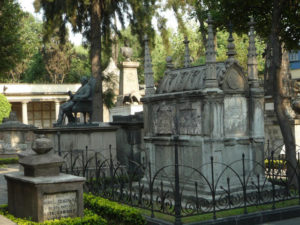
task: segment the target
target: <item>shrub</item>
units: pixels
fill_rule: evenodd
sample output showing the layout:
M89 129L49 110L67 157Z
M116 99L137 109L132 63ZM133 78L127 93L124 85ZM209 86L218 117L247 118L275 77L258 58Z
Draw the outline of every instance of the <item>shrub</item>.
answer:
M91 194L84 194L84 201L85 207L91 210L95 213L108 220L108 224L129 225L142 225L146 224L146 221L141 214L137 209L114 202L111 201L100 197L97 197Z
M265 162L265 166L266 168L277 169L285 169L286 167L286 163L288 163L284 160L271 160L265 159L264 164Z
M18 163L18 158L0 158L0 165L7 164L14 164Z
M88 225L107 225L107 221L99 216L93 213L92 211L88 210L84 210L84 217L67 218L63 218L59 219L46 221L42 223L39 223L31 221L27 219L17 218L7 212L7 205L2 205L4 206L0 206L0 214L4 215L4 216L13 221L19 225Z
M6 97L2 94L0 94L0 125L2 122L3 118L4 118L8 117L11 110L11 105L8 101Z

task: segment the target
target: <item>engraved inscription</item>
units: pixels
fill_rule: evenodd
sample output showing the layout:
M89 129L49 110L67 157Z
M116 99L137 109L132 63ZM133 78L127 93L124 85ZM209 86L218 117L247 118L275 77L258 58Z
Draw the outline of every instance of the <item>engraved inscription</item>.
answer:
M77 201L76 192L64 192L66 193L45 194L44 193L43 200L43 210L44 220L50 220L57 219L65 217L76 217L77 215Z
M225 108L224 106L225 116L224 120L225 122L225 128L226 136L242 136L247 135L248 124L247 119L248 118L247 113L247 102L245 98L243 97L233 97L229 98L225 98Z

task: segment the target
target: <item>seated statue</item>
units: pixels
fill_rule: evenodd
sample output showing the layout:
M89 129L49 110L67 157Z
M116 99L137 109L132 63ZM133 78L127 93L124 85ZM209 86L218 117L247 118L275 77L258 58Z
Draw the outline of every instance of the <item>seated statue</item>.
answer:
M94 82L89 82L87 76L86 78L85 76L81 78L81 85L82 85L77 91L75 94L72 94L70 90L68 93L70 97L70 100L61 105L59 110L58 119L54 126L58 126L62 124L64 115L66 115L68 119L69 123L75 123L76 119L73 114L74 110L73 109L74 106L79 104L79 106L81 102L85 102L87 101L91 104L92 100L93 88L91 84Z

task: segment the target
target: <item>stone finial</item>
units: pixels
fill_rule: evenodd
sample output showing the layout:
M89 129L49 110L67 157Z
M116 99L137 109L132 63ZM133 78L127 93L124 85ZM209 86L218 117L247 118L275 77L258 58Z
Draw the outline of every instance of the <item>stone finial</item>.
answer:
M247 62L248 68L248 75L249 81L253 82L258 80L257 62L256 55L257 57L255 42L255 34L254 27L255 23L253 18L252 16L249 23L248 23L250 27L249 35L249 39L248 56L248 64Z
M234 57L236 54L234 40L232 33L233 33L233 26L231 22L230 22L228 27L229 31L229 35L227 49L228 49L227 53L228 59L226 60L230 62L235 60Z
M146 34L144 38L145 46L144 68L145 80L145 86L146 84L145 95L147 96L152 95L155 93L154 82L152 67L152 62L150 53L149 48L149 43L148 45L149 40L147 35Z
M191 60L190 59L189 43L187 36L186 35L183 42L185 46L184 64L184 67L189 67L190 65Z
M208 35L206 49L206 61L207 73L205 85L206 88L217 88L218 86L217 78L216 73L216 55L214 38L213 25L213 21L211 17L211 15L209 12L208 17L207 23L208 25Z
M45 137L45 135L39 135L37 139L36 138L32 144L32 150L33 150L38 154L44 154L48 152L53 148L53 144L51 140Z
M173 70L174 69L174 65L172 61L172 57L171 56L167 56L166 59L166 70L167 72Z

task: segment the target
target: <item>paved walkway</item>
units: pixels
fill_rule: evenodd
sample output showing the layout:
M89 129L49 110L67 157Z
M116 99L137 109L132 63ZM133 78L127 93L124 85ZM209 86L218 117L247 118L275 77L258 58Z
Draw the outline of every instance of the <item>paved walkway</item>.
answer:
M4 174L14 173L19 171L19 165L17 164L12 164L10 165L4 165L4 167L0 167L0 205L5 204L7 204L7 186L6 181L4 177Z
M3 174L14 173L19 171L19 165L17 164L13 164L11 165L5 165L5 167L0 167L0 205L7 204L7 188L6 181ZM0 225L14 225L17 223L15 223L0 215Z
M298 218L294 218L286 220L278 221L274 222L270 222L261 224L259 225L300 225L300 217L296 217Z

